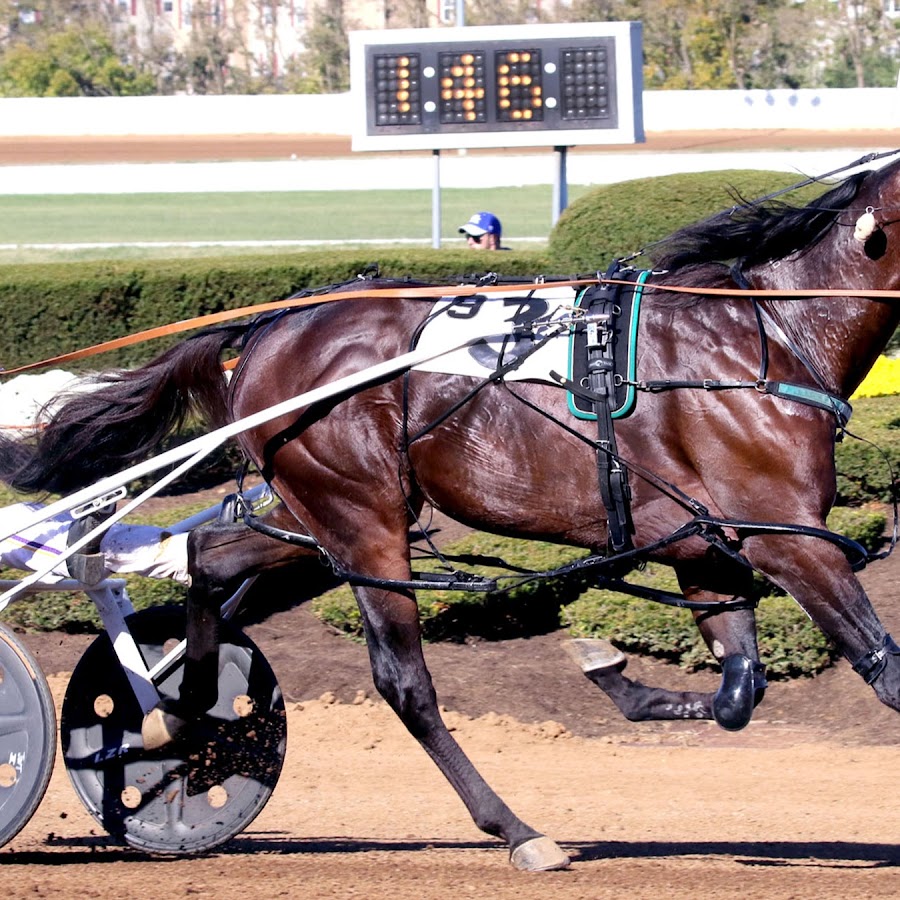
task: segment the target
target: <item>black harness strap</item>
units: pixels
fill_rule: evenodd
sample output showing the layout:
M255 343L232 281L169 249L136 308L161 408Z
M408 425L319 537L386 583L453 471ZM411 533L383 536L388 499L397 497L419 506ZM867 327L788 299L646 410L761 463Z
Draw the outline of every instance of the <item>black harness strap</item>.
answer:
M620 309L616 303L622 285L605 283L591 290L589 307L591 319L587 327L587 371L588 389L598 427L598 443L597 464L600 495L608 515L608 540L613 551L620 552L632 548L631 536L633 529L630 513L630 492L626 469L619 460L612 416L616 387L615 356L616 322ZM605 275L606 279L615 279L619 266L616 260Z
M887 665L888 657L900 655L900 649L887 632L883 638L880 646L874 648L865 654L852 666L853 670L865 680L866 684L871 685L881 674Z

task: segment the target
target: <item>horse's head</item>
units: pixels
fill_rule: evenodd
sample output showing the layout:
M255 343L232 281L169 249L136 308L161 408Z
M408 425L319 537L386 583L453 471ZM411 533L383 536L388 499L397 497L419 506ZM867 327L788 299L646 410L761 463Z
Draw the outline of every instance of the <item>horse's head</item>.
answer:
M705 284L702 264L714 263L731 265L737 292L748 287L784 297L790 290L847 290L847 296L809 298L805 300L762 300L767 309L831 389L847 397L858 385L900 322L900 298L872 298L868 291L900 291L900 229L900 158L880 168L853 173L804 206L797 207L769 197L741 203L702 222L683 228L661 244L654 256L655 266L668 269L684 283Z

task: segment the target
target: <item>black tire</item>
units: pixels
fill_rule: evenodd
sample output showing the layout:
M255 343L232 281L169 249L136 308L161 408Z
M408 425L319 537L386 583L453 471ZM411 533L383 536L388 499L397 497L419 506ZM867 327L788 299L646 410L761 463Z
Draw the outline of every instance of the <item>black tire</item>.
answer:
M63 755L72 784L89 812L113 836L137 848L162 855L191 855L211 850L237 835L257 816L269 798L280 774L286 747L286 720L282 696L273 672L257 647L242 632L227 624L222 629L219 662L218 701L187 734L160 751L144 752L141 737L142 713L106 634L96 639L77 664L64 701L60 725ZM126 622L149 668L159 661L167 648L184 637L184 609L162 607L133 614ZM177 699L183 669L180 663L156 685L163 699Z
M28 822L38 807L47 789L54 768L57 730L55 709L47 681L37 662L24 645L9 629L0 624L0 847L11 841Z

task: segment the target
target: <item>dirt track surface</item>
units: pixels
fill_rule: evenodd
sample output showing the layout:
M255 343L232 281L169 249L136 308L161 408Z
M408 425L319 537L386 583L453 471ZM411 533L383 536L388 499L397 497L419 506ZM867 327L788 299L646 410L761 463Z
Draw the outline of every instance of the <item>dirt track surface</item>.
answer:
M289 743L285 770L267 807L243 835L208 858L156 860L112 843L75 797L59 758L49 792L28 827L0 853L4 887L9 898L107 896L114 890L137 900L166 896L347 898L389 896L398 900L476 896L504 898L704 897L865 897L894 890L900 858L900 817L892 800L900 722L843 663L815 679L773 684L749 728L732 735L707 722L628 724L566 658L562 631L524 640L430 645L425 651L449 725L483 774L520 816L558 841L574 859L569 872L525 876L510 868L503 848L476 830L454 792L372 689L364 648L332 633L303 607L274 614L248 630L272 664L288 700ZM900 634L900 598L896 598L900 554L863 572L865 584L889 628ZM653 684L711 690L718 681L711 673L687 675L665 664L632 659L628 674ZM27 635L25 640L48 672L77 658L90 638ZM58 699L65 692L66 675L50 678Z
M295 155L300 158L338 157L351 155L350 137L322 135L275 135L201 136L197 137L23 138L0 138L0 165L26 165L44 163L174 162L202 161L284 159ZM574 153L606 151L619 152L792 150L848 147L866 150L900 147L900 129L889 130L816 132L792 130L703 131L648 133L646 143L621 145L583 146L572 148ZM517 155L529 152L546 153L546 148L516 148L505 152ZM429 155L431 151L405 151L402 155ZM505 151L495 150L470 152L497 155Z
M291 739L287 766L272 800L249 830L225 850L205 858L172 861L150 860L130 850L106 846L58 770L49 795L28 828L0 857L6 895L12 898L122 895L140 900L162 896L255 897L389 897L405 900L467 896L583 898L614 897L859 897L893 893L900 856L896 842L898 820L888 787L897 756L894 749L807 742L805 735L776 747L694 746L674 740L662 744L583 740L551 727L525 727L497 716L475 721L450 715L456 736L487 777L523 817L554 836L576 860L569 872L527 876L510 869L504 851L474 828L451 790L382 704L345 705L316 701L293 707L289 719Z
M6 895L11 898L123 895L140 900L162 896L246 897L389 897L405 900L475 896L503 898L701 897L867 897L894 892L900 855L897 844L898 816L889 799L897 750L889 747L853 747L817 739L800 729L757 729L745 748L737 738L706 743L694 726L682 739L647 741L627 737L585 741L550 723L529 727L495 714L477 720L446 714L460 742L489 780L523 817L556 838L574 859L571 871L528 876L512 870L502 849L475 829L455 795L392 715L381 703L336 704L320 700L290 705L288 762L272 800L250 829L228 847L208 857L185 860L151 860L131 850L108 846L73 794L59 765L48 795L31 824L0 856Z

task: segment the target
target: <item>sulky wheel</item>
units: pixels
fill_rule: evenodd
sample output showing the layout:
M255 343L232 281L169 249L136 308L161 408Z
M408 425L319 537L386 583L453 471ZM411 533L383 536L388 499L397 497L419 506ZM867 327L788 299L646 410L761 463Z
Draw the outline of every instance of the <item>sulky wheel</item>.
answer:
M286 720L282 695L271 668L258 648L237 629L225 623L221 630L217 704L172 744L154 752L143 752L141 737L142 713L106 634L99 636L82 656L71 678L63 706L60 726L64 760L76 791L90 813L113 835L138 848L158 854L195 854L214 848L241 832L262 811L280 775L286 747ZM164 607L133 614L126 622L150 669L185 635L184 610ZM182 672L181 663L156 685L163 699L177 698Z
M0 624L0 847L10 841L31 818L44 796L52 773L55 757L56 729L56 714L47 681L35 660L20 641L8 630Z

